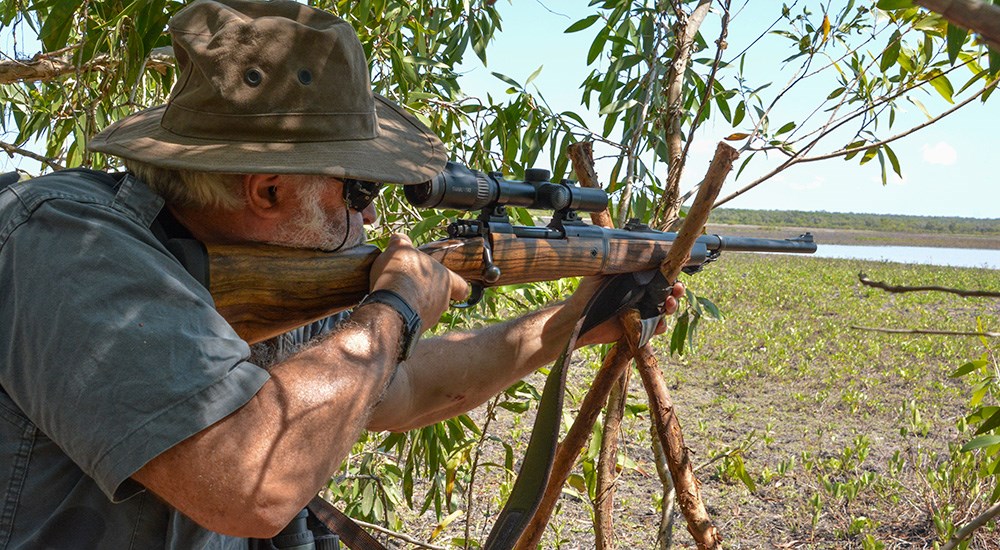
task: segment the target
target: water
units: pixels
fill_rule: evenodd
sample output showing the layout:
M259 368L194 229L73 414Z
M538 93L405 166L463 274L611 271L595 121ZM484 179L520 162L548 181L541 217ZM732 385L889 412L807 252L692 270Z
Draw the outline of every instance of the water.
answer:
M1000 270L1000 250L956 248L943 248L900 246L866 246L844 245L827 245L820 243L814 257L855 259L920 264L984 268Z

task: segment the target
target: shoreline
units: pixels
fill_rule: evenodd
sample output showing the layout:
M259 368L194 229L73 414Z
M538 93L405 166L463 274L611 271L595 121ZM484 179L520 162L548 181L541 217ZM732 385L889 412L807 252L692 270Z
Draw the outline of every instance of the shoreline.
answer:
M706 233L745 237L786 239L807 232L811 232L818 243L823 244L868 246L906 246L940 248L955 248L1000 250L1000 240L997 236L925 233L891 232L820 228L786 227L767 227L748 225L733 225L708 223L706 227Z

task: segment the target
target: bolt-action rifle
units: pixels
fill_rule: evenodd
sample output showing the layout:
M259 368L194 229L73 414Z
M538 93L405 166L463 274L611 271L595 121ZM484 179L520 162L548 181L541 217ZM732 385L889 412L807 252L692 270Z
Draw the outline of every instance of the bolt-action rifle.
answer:
M466 305L477 302L486 287L591 275L607 275L638 272L660 267L677 234L656 231L634 221L619 229L606 229L582 222L577 213L602 211L609 201L603 190L580 187L566 180L552 184L547 170L528 169L523 181L506 180L498 173L483 173L449 162L444 171L429 182L404 188L406 199L416 207L479 211L477 218L456 220L448 228L448 237L420 246L421 250L470 282L473 291ZM369 270L380 249L369 244L333 253L265 245L208 245L208 262L200 276L205 280L220 312L246 341L257 342L356 305L369 290ZM684 271L692 273L719 257L723 251L814 253L817 245L808 233L786 240L704 235L698 238ZM548 226L513 226L505 207L516 206L554 212Z

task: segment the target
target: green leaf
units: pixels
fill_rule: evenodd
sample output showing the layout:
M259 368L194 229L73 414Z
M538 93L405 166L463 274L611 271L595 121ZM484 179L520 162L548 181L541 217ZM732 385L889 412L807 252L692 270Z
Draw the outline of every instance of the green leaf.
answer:
M575 22L569 27L563 31L565 34L574 33L585 29L590 27L600 18L600 14L595 14Z
M914 7L912 0L879 0L876 5L877 9L887 10L885 11L910 8Z
M526 87L530 83L539 75L543 68L543 65L537 68L533 73L531 73L525 82L524 86Z
M514 87L518 89L522 89L521 85L511 78L504 75L500 73L494 72L490 72L493 76Z
M958 58L969 32L968 30L957 26L949 22L947 26L947 50L950 64L954 64Z
M1000 410L997 410L976 430L975 435L979 435L990 431L1000 426Z
M967 363L960 367L948 376L951 378L957 378L978 370L988 365L987 360L976 360Z
M888 71L898 60L901 48L901 33L897 30L891 34L889 41L880 61L880 69L884 72Z
M740 101L737 106L734 113L732 124L733 128L737 126L741 123L745 116L746 109L744 101Z
M931 85L944 99L950 103L954 103L952 97L954 92L951 84L943 72L935 68L924 77Z
M65 47L71 31L75 13L81 4L83 0L64 0L52 3L52 9L45 15L40 17L43 21L39 34L46 51L54 51Z
M878 154L878 147L873 147L866 150L859 164L862 165L866 164L868 162Z
M964 445L961 449L964 452L1000 444L1000 435L983 435L975 438Z
M775 136L783 134L788 132L792 130L796 127L796 123L794 122L789 122L784 125L774 134Z
M630 99L622 100L615 101L605 106L600 110L599 114L604 115L623 111L633 106L638 104L638 100Z
M610 27L605 27L600 30L592 43L588 52L587 61L588 65L592 64L597 58L603 50L605 43L607 42L608 36L611 31Z
M900 165L897 157L893 150L886 144L883 149L887 156L889 160L893 170L899 177L902 177Z
M689 323L690 317L688 313L684 313L676 322L672 335L670 347L671 352L682 355L684 351L684 344L686 340L687 332L687 328Z

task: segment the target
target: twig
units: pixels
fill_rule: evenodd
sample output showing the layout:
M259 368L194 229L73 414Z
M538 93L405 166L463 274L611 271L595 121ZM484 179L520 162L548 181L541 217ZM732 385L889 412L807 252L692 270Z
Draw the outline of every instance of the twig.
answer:
M391 537L400 539L408 544L423 548L434 550L452 550L448 547L440 546L427 543L398 532L390 530L384 527L374 524L368 523L358 519L352 518L354 522L361 526L387 535Z
M892 285L882 282L870 280L862 271L858 276L859 282L866 286L881 289L893 293L898 293L928 291L936 291L950 293L965 297L995 297L1000 298L1000 292L980 290L965 290L946 287L926 285L924 286L904 286Z
M669 550L672 546L672 539L674 523L674 512L676 500L676 494L674 484L670 473L666 455L656 434L655 424L650 426L652 440L651 444L654 455L655 466L663 488L660 520L657 532L657 547L661 550Z
M941 548L941 550L951 550L958 547L959 544L966 539L977 529L981 527L1000 514L1000 503L996 503L982 514L977 517L957 531L952 539Z
M55 170L60 170L65 167L61 165L55 159L43 156L26 149L4 142L0 142L0 148L11 157L18 155L32 159L44 164Z
M1000 332L955 331L936 330L926 329L896 329L858 326L853 324L850 328L857 330L876 332L903 334L945 335L950 336L972 336L981 337L1000 338Z
M736 198L793 165L844 156L882 146L900 139L937 122L980 97L985 92L997 86L1000 79L991 82L972 96L927 121L908 130L885 139L858 147L842 149L831 153L809 157L796 156L787 160L770 172L715 203L714 209Z
M619 435L627 398L627 389L630 371L626 369L612 387L605 413L600 452L597 467L597 483L594 502L595 520L595 540L597 550L614 550L614 523L613 519L615 491L618 477L616 468L618 451Z

